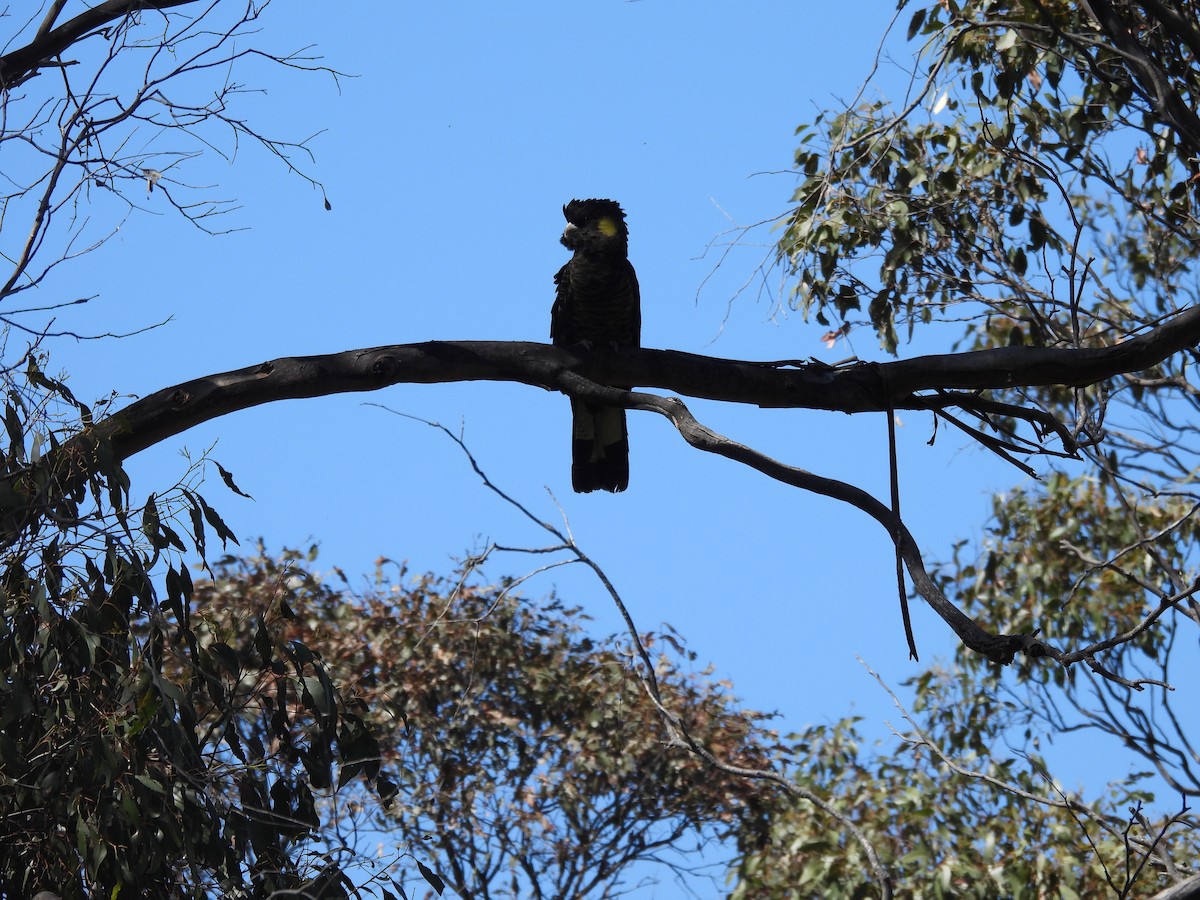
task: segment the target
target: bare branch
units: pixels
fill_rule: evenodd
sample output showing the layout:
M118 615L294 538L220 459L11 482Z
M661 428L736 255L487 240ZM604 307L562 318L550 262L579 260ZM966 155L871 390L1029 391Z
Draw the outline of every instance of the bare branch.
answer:
M1186 881L1166 889L1154 895L1150 900L1200 900L1200 875L1195 875Z
M48 30L66 0L56 0L32 42L23 47L0 56L0 91L7 91L37 74L38 67L66 50L78 41L100 28L131 14L149 9L162 10L191 3L197 0L108 0L88 9L56 28Z
M566 528L560 528L538 517L492 482L475 459L463 440L441 424L417 419L439 430L458 445L485 486L519 511L532 522L552 535L560 544L553 549L565 551L592 571L616 606L625 624L628 636L641 664L636 671L647 694L657 710L669 736L668 744L696 755L712 767L730 775L773 783L793 797L810 803L834 820L862 849L870 864L874 880L879 884L882 898L889 900L893 895L892 877L874 847L850 817L840 811L817 793L796 783L777 771L736 765L720 758L694 736L681 716L667 706L660 690L654 663L643 641L629 609L618 591L602 568L582 550Z

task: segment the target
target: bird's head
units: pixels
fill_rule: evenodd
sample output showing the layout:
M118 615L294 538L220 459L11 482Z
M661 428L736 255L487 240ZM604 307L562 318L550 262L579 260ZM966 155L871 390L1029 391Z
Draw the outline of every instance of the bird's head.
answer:
M617 202L605 199L573 199L563 207L563 213L568 223L561 238L562 244L572 251L626 253L628 246L628 230L624 220L626 216Z

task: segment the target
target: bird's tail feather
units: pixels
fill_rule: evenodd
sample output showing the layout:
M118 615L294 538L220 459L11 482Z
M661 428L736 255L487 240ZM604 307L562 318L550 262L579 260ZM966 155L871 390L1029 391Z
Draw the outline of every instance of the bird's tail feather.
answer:
M627 489L629 477L629 449L625 410L619 407L599 407L573 399L572 481L573 489L581 493L602 490L617 492Z

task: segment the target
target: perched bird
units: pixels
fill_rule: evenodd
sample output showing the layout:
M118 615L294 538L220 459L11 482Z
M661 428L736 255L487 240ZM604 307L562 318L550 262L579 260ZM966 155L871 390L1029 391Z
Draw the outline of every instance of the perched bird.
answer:
M641 316L639 287L634 269L628 258L628 232L622 207L610 199L571 200L563 209L567 224L560 242L574 254L555 276L556 296L552 311L551 338L554 345L577 349L640 347ZM598 490L622 491L627 488L629 475L628 438L624 408L605 406L572 398L572 487L580 493Z

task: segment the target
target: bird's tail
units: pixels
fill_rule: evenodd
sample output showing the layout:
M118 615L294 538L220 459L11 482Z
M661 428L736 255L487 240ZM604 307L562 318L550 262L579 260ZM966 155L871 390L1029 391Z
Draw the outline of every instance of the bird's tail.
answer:
M573 434L572 439L572 484L575 491L580 493L604 490L615 492L623 491L628 487L629 473L629 449L625 412L624 408L599 406L572 399Z

